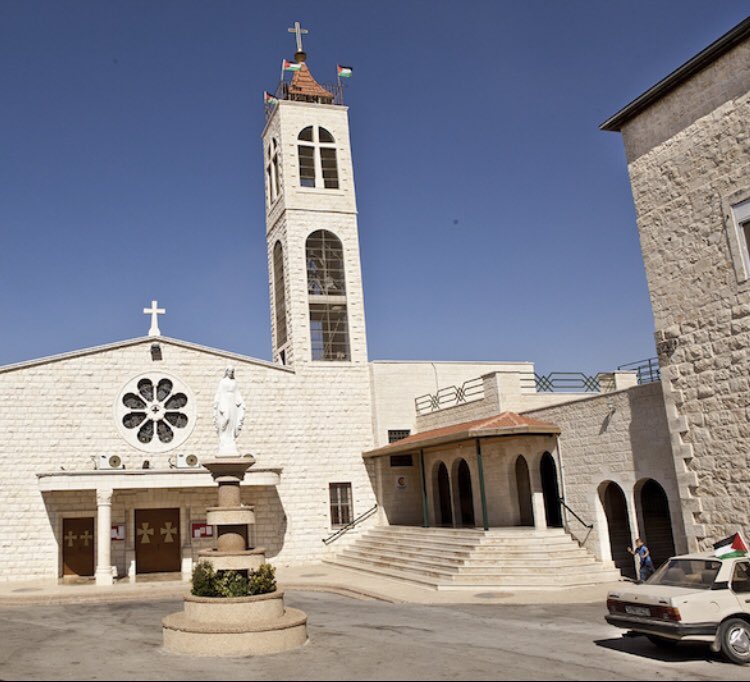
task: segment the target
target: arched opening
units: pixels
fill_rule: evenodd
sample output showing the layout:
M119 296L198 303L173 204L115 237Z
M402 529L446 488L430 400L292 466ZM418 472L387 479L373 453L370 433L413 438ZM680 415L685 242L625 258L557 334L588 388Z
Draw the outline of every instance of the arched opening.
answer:
M627 550L628 547L632 547L633 542L628 513L626 498L621 488L616 483L609 481L600 492L601 500L605 515L612 559L617 569L621 571L626 577L636 578L635 566L633 558Z
M460 516L462 526L475 527L474 502L473 497L471 476L469 466L465 459L461 459L458 465L457 470Z
M522 455L518 455L515 464L516 485L519 507L519 525L524 526L534 526L534 520L529 471L526 459Z
M436 506L435 512L436 524L444 526L453 526L453 518L451 500L450 483L448 470L445 464L441 462L437 467L436 480L436 498L435 502Z
M274 246L273 254L274 288L275 328L276 344L277 350L282 348L287 342L286 298L284 269L283 248L280 241L277 241Z
M546 522L548 527L558 528L563 526L560 504L560 498L557 474L557 468L553 457L549 452L545 452L541 460L540 469L545 510Z
M339 180L335 142L333 135L325 128L313 126L308 126L301 131L298 136L298 141L310 144L298 144L298 153L300 186L305 187L335 189L339 189Z
M312 361L350 361L350 352L348 330L346 289L343 246L340 240L331 232L324 230L319 230L310 234L306 243L306 257L310 318L310 336Z
M649 549L655 568L657 568L675 554L675 549L668 500L666 493L661 485L653 479L648 479L642 485L639 496L643 522L644 541Z

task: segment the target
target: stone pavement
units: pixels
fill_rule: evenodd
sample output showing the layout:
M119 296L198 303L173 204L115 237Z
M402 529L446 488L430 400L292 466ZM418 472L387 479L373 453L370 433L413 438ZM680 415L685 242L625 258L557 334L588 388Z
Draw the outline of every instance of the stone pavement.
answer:
M0 679L29 680L66 679L166 680L197 679L203 680L404 679L454 679L703 680L748 680L748 668L729 664L703 646L683 645L664 653L642 638L626 638L604 621L604 604L509 605L505 604L422 605L355 600L338 595L288 591L288 604L308 613L310 641L305 647L283 654L257 658L223 659L170 655L162 650L161 618L181 608L179 600L122 603L0 606Z
M277 579L282 589L326 592L363 599L371 599L394 603L443 604L553 604L604 602L608 590L617 584L555 590L533 590L501 591L471 590L440 591L418 585L327 564L318 563L292 567L277 567ZM178 580L131 582L124 580L107 587L96 586L92 583L76 584L60 584L50 579L25 582L0 583L0 605L118 602L178 598L188 592L188 583Z

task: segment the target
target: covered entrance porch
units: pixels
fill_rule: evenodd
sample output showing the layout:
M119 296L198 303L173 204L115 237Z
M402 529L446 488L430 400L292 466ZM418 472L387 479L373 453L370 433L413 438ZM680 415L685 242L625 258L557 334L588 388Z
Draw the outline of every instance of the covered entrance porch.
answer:
M204 468L185 470L103 470L54 472L37 474L39 488L42 493L53 534L58 544L58 577L70 579L94 578L97 585L111 585L117 577L135 580L136 576L168 574L189 578L193 560L199 550L213 546L213 529L206 524L206 509L216 504L216 484ZM254 505L256 496L266 504L278 504L278 509L262 510L271 514L284 514L275 488L280 482L281 469L251 469L242 484L243 504ZM283 538L261 537L257 540L277 552ZM257 528L259 534L265 533L263 528Z
M382 524L446 528L479 528L483 529L525 526L541 529L563 527L557 442L558 426L508 412L496 416L423 432L363 454L374 477Z

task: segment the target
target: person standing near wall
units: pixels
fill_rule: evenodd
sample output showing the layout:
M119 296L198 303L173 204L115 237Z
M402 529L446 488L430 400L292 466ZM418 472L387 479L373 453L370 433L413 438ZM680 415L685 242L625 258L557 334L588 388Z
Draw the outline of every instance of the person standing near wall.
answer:
M634 556L638 555L640 562L640 567L639 572L640 578L640 582L646 582L649 577L654 574L655 570L653 562L648 548L641 538L637 538L635 543L636 547L634 551L633 548L629 547L627 549L630 554Z

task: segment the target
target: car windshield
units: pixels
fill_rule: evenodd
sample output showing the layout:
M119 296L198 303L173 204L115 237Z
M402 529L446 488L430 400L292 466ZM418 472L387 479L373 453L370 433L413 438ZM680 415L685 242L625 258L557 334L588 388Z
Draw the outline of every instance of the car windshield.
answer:
M671 559L661 567L652 577L648 579L647 584L697 589L711 589L722 562L714 560L688 559Z

